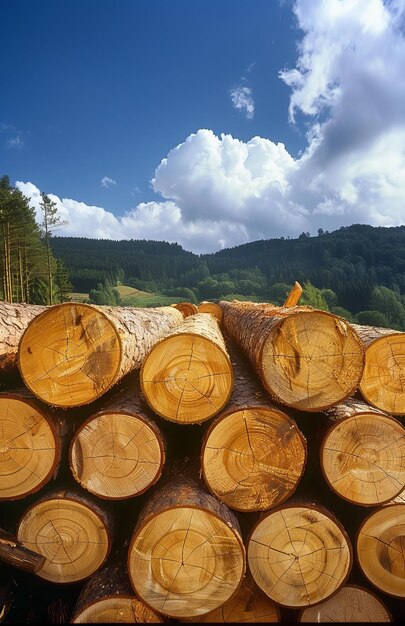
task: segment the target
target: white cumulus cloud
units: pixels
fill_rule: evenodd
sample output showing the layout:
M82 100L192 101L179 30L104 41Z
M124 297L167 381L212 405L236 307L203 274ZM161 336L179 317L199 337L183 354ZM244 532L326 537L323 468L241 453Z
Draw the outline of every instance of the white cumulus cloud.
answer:
M248 119L252 119L254 115L254 101L252 95L252 91L250 87L244 86L237 86L232 88L229 93L231 98L232 106L236 109L244 111Z
M402 71L405 66L404 4L401 0L386 2L379 0L297 0L293 8L302 34L295 67L282 69L279 76L291 89L289 113L292 125L305 122L307 131L307 147L299 157L289 154L284 144L257 136L245 142L227 134L215 135L210 129L200 129L173 148L156 168L152 183L154 191L161 196L162 201L142 202L118 218L103 208L51 195L60 208L61 217L70 221L63 234L119 239L136 238L176 241L190 251L207 252L257 239L299 235L303 231L316 235L318 228L331 230L354 223L365 223L377 226L392 226L405 224L405 84ZM19 182L17 186L37 203L39 191L33 184ZM240 104L240 108L248 114L247 106Z

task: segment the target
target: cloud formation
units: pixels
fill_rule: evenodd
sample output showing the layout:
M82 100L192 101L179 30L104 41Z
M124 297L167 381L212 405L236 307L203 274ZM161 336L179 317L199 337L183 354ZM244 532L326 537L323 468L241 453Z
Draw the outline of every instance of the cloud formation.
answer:
M120 218L103 209L69 199L51 198L59 204L61 217L71 222L62 234L115 238L147 238L178 242L187 249L197 252L207 252L257 239L298 235L303 231L315 234L319 228L331 230L354 223L393 226L405 223L405 84L402 71L405 66L404 3L399 0L385 3L380 0L296 0L294 11L302 35L295 67L281 70L280 77L291 89L289 116L292 124L306 123L308 144L300 157L290 155L283 144L259 136L244 142L227 134L215 135L210 129L200 129L171 150L157 167L152 182L154 191L162 197L162 201L140 203ZM30 183L18 183L22 191L34 199L38 190ZM239 108L249 114L242 97Z
M112 186L112 185L116 185L116 181L107 176L104 176L101 180L101 187L106 188L108 188Z
M240 85L233 88L229 92L232 104L234 108L245 112L247 118L252 119L254 115L254 101L252 95L252 91L250 87Z

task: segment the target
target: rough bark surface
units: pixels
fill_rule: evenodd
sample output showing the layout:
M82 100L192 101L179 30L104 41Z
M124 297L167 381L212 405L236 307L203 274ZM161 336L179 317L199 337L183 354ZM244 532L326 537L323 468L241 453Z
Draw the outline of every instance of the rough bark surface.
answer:
M24 304L18 303L14 304L6 302L0 302L0 371L1 375L5 375L13 371L17 368L17 358L19 342L23 333L30 322L38 315L46 309L46 306Z
M20 342L18 360L21 375L26 385L35 395L48 404L66 407L79 406L94 401L132 370L139 368L143 360L155 343L183 321L183 314L173 307L147 308L105 307L75 303L65 303L48 308L27 326Z
M272 305L237 301L229 302L222 301L220 304L224 312L223 323L224 329L234 339L251 361L268 393L278 402L305 411L319 411L339 403L354 393L358 386L363 372L365 355L363 344L345 319L310 307L276 307Z
M43 555L29 549L22 545L17 539L17 538L0 528L0 560L1 560L29 573L35 573L39 571L44 564L46 559Z

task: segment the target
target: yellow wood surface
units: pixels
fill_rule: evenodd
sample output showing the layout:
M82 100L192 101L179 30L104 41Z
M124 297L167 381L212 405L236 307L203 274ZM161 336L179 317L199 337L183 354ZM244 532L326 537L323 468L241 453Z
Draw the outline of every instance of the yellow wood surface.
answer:
M163 618L144 605L144 604L134 597L127 597L116 595L111 597L100 600L94 603L72 619L71 623L163 623Z
M345 586L331 598L315 606L303 610L298 621L302 623L322 623L326 622L343 623L379 623L391 622L391 616L381 599L369 591L352 585Z
M329 516L315 508L310 507L285 505L278 510L268 513L255 527L248 543L248 561L250 570L256 583L270 598L281 605L293 608L313 605L325 599L338 590L345 582L351 568L351 547L344 531Z
M197 616L217 608L229 599L241 582L244 572L244 550L239 538L225 522L208 511L190 507L179 507L163 511L148 521L133 538L128 555L128 569L132 584L137 595L149 606L165 615L176 618Z
M71 583L85 579L97 570L104 562L110 549L108 533L100 517L90 508L71 499L51 498L35 505L26 512L20 521L18 529L18 540L29 549L33 550L46 557L46 561L43 567L38 571L37 576L46 580L57 583Z

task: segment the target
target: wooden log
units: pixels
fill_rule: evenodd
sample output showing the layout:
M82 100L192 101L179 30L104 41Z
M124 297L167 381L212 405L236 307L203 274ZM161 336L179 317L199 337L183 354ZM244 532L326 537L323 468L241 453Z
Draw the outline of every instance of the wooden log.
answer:
M281 617L280 610L277 604L273 602L259 589L250 576L246 576L241 585L228 601L216 609L198 617L184 620L185 622L194 623L276 623L281 622Z
M186 462L183 467L176 467L173 478L153 494L141 512L133 532L128 553L128 573L135 593L152 609L167 616L179 619L201 615L217 608L227 601L241 584L245 571L245 552L238 521L230 509L203 489L200 482L191 476Z
M28 507L19 520L17 528L17 539L25 546L46 557L45 565L36 573L40 578L57 583L71 583L81 581L89 577L103 565L107 558L111 548L113 529L113 520L111 515L89 496L73 491L59 490L44 495Z
M82 423L73 436L69 451L69 465L76 481L83 487L100 498L115 499L123 499L142 494L160 478L165 461L165 445L163 435L153 419L153 414L142 400L139 381L139 372L135 372L131 379L129 388L124 386L98 411Z
M129 580L126 563L116 559L107 563L86 581L79 595L69 623L164 623L163 618L149 608L135 596Z
M382 600L372 592L364 588L354 585L346 585L331 598L319 604L314 607L310 607L302 610L297 621L301 623L321 623L326 622L349 623L354 623L363 622L367 623L378 622L383 623L388 622L392 622L392 616Z
M221 324L223 315L222 308L217 304L213 302L207 301L202 301L198 306L198 313L209 313L213 315L217 320Z
M107 307L68 302L48 308L28 325L20 340L18 356L19 369L24 383L36 396L48 404L67 408L88 404L101 396L129 372L140 367L142 361L154 343L183 321L183 315L177 309L170 307L147 308Z
M354 393L360 381L364 365L364 346L351 326L341 317L309 307L277 307L270 305L236 301L230 302L220 301L224 313L223 322L224 329L238 344L251 361L262 381L265 388L275 401L294 408L310 412L323 410L342 401Z
M405 457L405 428L399 421L358 399L350 398L345 402L331 409L327 413L331 424L323 439L320 450L320 458L323 475L330 488L342 498L356 504L367 506L375 506L389 501L399 495L405 486L405 469L403 461Z
M9 392L0 392L0 501L20 499L39 490L57 474L62 454L63 440L66 436L66 424L62 417L45 409L27 389L19 387Z
M201 468L204 481L209 491L231 508L241 512L262 511L278 506L292 495L297 487L305 470L307 454L306 440L295 422L294 418L271 402L247 360L228 342L228 348L234 373L234 385L232 395L226 408L210 425L203 437L201 449Z
M29 549L20 543L16 537L0 528L0 560L19 569L31 573L36 573L42 568L46 560L42 554Z
M272 600L283 606L291 608L300 608L321 602L334 594L344 585L352 567L352 549L350 540L343 526L328 509L319 505L294 502L290 502L262 515L253 528L247 542L247 550L249 569L256 583Z
M303 289L299 282L295 281L295 282L283 305L283 307L292 307L297 305L300 298L302 294Z
M218 413L228 402L233 386L233 372L222 334L217 320L212 315L198 314L186 318L182 325L173 330L170 334L158 342L149 353L141 366L140 377L142 391L148 404L158 415L170 421L185 424L202 423Z
M35 305L31 305L16 303L0 302L0 371L2 376L7 375L17 369L17 356L19 343L22 335L29 323L38 315L46 309L46 306Z
M355 545L357 560L364 575L372 585L389 596L400 598L405 598L405 568L404 564L405 544L405 504L393 504L380 507L367 516L358 530Z
M365 400L370 404L393 415L405 415L405 333L390 329L353 324L353 328L365 345L365 364L363 374L359 386L359 390Z
M184 317L187 317L191 315L196 315L194 314L198 313L198 308L194 303L190 302L182 302L171 305L182 313Z

